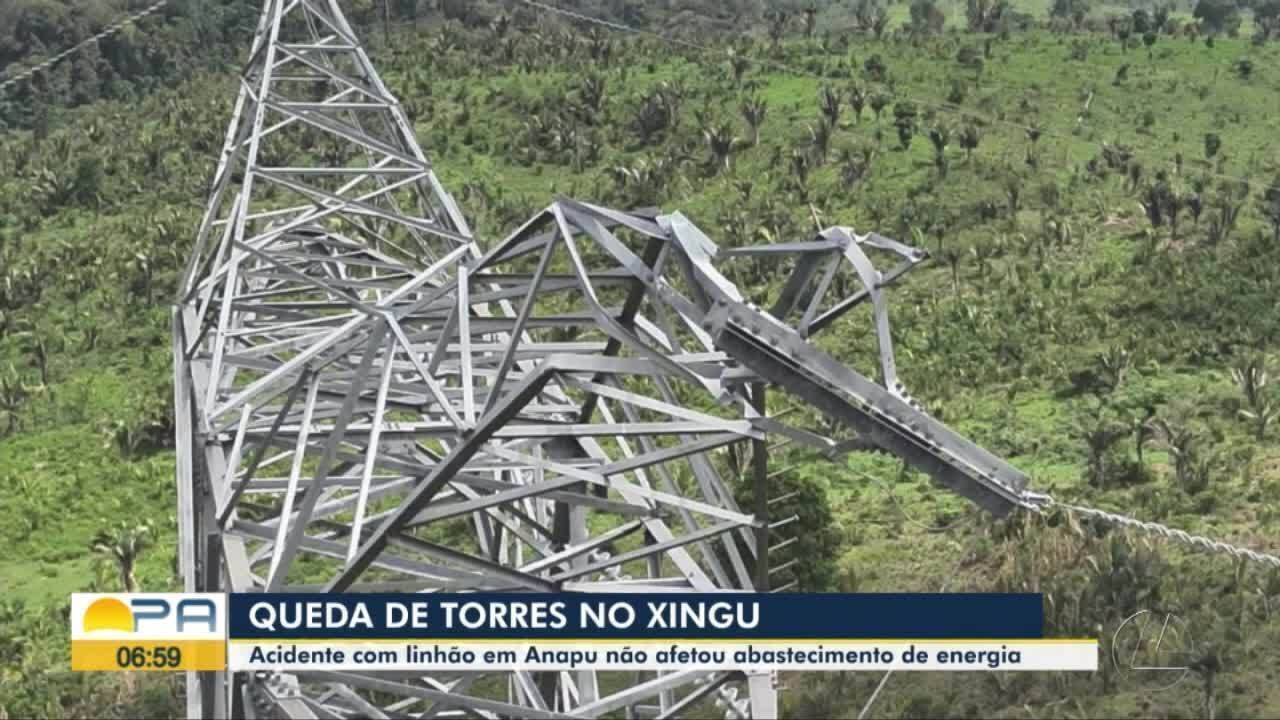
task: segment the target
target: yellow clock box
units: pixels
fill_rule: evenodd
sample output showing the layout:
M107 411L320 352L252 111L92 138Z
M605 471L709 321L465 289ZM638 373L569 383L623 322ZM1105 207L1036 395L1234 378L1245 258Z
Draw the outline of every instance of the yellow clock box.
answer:
M226 670L226 602L223 594L142 593L122 594L90 594L78 593L71 596L71 666L74 671L209 671Z

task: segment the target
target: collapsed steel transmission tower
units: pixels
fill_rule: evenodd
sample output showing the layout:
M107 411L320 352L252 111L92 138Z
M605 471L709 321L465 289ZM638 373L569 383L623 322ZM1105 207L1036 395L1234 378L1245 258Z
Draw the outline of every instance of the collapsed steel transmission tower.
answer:
M335 0L266 0L204 217L185 273L174 323L180 557L186 592L494 591L661 592L767 589L769 525L764 505L763 439L773 432L832 454L871 447L889 452L995 513L1020 504L1024 475L929 417L904 392L896 374L883 289L925 256L887 238L835 227L806 242L723 251L680 213L621 212L571 200L557 200L500 242L479 243L419 147L404 113L373 67ZM628 717L675 717L716 707L728 717L776 717L776 693L770 675L690 670L670 673L309 673L242 676L207 672L188 676L188 715L210 717L596 717L624 711ZM821 352L806 338L868 301L879 349L878 384ZM764 254L766 263L792 271L766 311L749 303L717 267L738 257ZM786 424L763 413L765 384L787 391L853 432L838 439ZM717 454L745 441L756 445L755 508L740 509ZM870 255L892 257L898 264L882 274Z

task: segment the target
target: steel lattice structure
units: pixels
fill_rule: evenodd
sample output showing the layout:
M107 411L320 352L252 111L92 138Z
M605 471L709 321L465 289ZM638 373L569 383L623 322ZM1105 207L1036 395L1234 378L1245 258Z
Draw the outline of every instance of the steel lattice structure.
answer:
M806 242L723 251L680 213L623 212L562 198L499 242L479 243L414 139L412 127L333 0L266 0L174 318L180 556L186 591L495 591L663 592L767 589L768 521L764 503L763 439L778 433L831 454L870 447L889 451L995 513L1021 503L1024 475L929 417L903 391L894 366L884 289L925 255L881 236L835 227ZM692 671L669 673L314 673L245 677L208 672L188 678L188 713L196 717L595 717L626 711L629 717L672 717L717 706L728 717L774 717L777 697L770 675ZM879 346L878 383L848 368L809 343L808 337L868 300ZM758 254L791 273L767 311L748 303L716 264ZM786 390L854 432L832 438L763 415L765 383ZM744 441L756 444L755 508L739 508L715 454ZM886 273L875 269L873 253L897 261Z

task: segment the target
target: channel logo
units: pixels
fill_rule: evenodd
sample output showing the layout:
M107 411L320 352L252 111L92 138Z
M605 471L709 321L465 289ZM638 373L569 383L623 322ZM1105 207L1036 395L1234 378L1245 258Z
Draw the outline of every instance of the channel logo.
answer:
M72 669L88 671L118 670L132 671L223 670L226 666L226 602L223 594L135 593L131 594L72 594L71 610Z
M204 627L211 633L218 633L218 605L211 598L182 596L175 604L165 598L131 596L123 600L118 596L102 596L90 603L83 615L83 627L85 632L116 631L127 633L141 632L144 621L149 632L153 623L161 623L159 632L173 631L180 635L186 632L188 628Z

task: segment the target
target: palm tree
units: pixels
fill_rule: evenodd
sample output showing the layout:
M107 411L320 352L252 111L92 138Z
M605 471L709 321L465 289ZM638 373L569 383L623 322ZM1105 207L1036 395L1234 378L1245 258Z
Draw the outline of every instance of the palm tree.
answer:
M66 173L56 172L47 167L43 167L35 172L32 184L32 195L41 206L49 208L67 205L76 191L74 183L70 175Z
M1078 413L1073 422L1071 433L1074 437L1084 442L1087 450L1087 482L1101 489L1105 489L1110 469L1107 459L1107 455L1116 442L1128 433L1128 428L1118 421L1109 407L1100 402L1093 406Z
M117 566L125 592L133 593L138 591L138 582L135 574L136 564L140 557L151 545L153 530L149 523L135 524L128 521L119 521L112 526L99 531L90 544L90 549L114 560Z
M1011 218L1015 217L1019 211L1022 186L1024 179L1011 167L1006 167L1001 178L1003 187L1006 193L1008 200L1008 210Z
M789 13L785 10L767 10L764 17L769 21L768 33L773 46L774 50L778 49L782 36L785 34L787 26L791 18Z
M970 253L977 267L979 278L985 281L989 273L992 260L997 256L997 248L995 243L989 242L979 242L970 247ZM978 287L980 293L986 283L979 283Z
M790 164L792 173L795 177L797 186L803 194L807 189L807 181L810 168L810 163L808 155L799 150L793 150L790 159Z
M20 376L11 363L7 373L0 374L0 415L5 418L6 425L4 434L9 434L18 427L19 413L28 395L28 390L22 382Z
M134 253L130 264L135 271L142 286L142 292L145 305L149 307L152 303L152 293L155 264L154 257L151 249L144 244L140 244Z
M1197 183L1193 183L1193 191L1186 196L1186 206L1193 219L1193 225L1198 228L1199 221L1204 209L1204 204L1203 187Z
M729 58L729 64L735 85L741 85L741 81L750 66L750 60L745 56L730 48L728 52Z
M855 83L850 87L849 94L849 103L854 112L854 120L855 124L860 122L862 112L868 98L866 89L860 83Z
M1209 720L1214 720L1216 713L1215 681L1222 668L1221 656L1211 648L1191 665L1191 669L1201 676L1203 681L1205 717Z
M964 254L959 250L953 247L946 247L939 253L939 257L946 263L950 270L953 287L953 293L958 296L960 291L960 266L964 258Z
M752 132L751 145L755 146L759 144L760 136L760 129L767 115L767 103L759 97L752 97L744 100L740 107L741 114Z
M830 86L825 86L820 90L819 97L819 108L821 113L832 127L837 126L842 108L842 100L839 92Z
M868 101L876 118L877 126L879 126L883 109L890 104L891 98L886 94L881 92L877 92L872 94Z
M889 21L888 9L877 3L873 11L871 25L874 37L878 40L882 39Z
M726 171L730 169L730 160L732 155L741 145L741 139L734 135L732 127L726 122L703 128L703 136L706 144L712 155L712 165L718 173L721 168Z
M1204 152L1206 159L1213 159L1219 151L1222 145L1221 137L1216 133L1206 133L1204 137Z
M1255 357L1243 362L1231 370L1232 377L1244 397L1246 407L1239 410L1241 417L1253 422L1256 440L1263 440L1267 428L1271 422L1280 416L1280 403L1276 403L1266 392L1269 379L1265 361Z
M966 160L970 159L974 150L979 146L981 139L981 131L974 123L967 123L961 127L958 137L959 144L964 149L966 156Z
M866 174L869 168L869 160L859 159L858 154L853 149L846 147L841 150L839 159L841 180L847 185L852 186L861 180Z
M1211 214L1209 218L1208 238L1209 244L1216 245L1225 241L1236 227L1238 218L1250 193L1251 187L1247 180L1234 180L1228 179L1222 181L1211 200Z
M1280 174L1278 174L1264 192L1261 207L1262 212L1272 227L1275 244L1280 244Z
M1106 351L1095 358L1099 373L1103 378L1106 385L1105 390L1109 393L1118 389L1132 365L1132 356L1127 348L1117 345L1111 345Z
M904 151L909 150L916 128L917 111L914 103L907 101L898 101L894 106L894 123L901 147Z
M945 152L950 140L951 132L945 125L937 124L930 128L928 135L929 139L935 149L934 163L941 176L946 176L947 164Z
M1136 461L1139 468L1145 468L1144 457L1145 446L1152 437L1154 432L1152 422L1155 417L1155 409L1152 405L1145 408L1142 415L1133 414L1130 418L1130 429L1133 434Z
M1153 433L1164 443L1174 461L1175 474L1180 485L1189 493L1195 493L1207 485L1210 468L1210 459L1201 457L1200 446L1200 438L1191 427L1178 421L1165 418L1157 418L1152 421Z
M669 156L638 160L633 166L617 166L609 170L620 192L624 191L629 203L633 205L647 205L656 203L663 189L671 183L680 181L681 177L680 164L685 158Z
M1135 159L1129 161L1126 167L1128 186L1131 191L1136 191L1143 176L1143 164Z
M674 121L674 106L669 98L665 97L662 91L656 91L641 100L635 111L633 124L640 137L642 145L648 145L654 135L672 126Z
M51 356L49 341L43 331L34 327L30 330L24 330L13 335L15 339L30 341L26 346L26 351L31 353L39 373L40 386L47 388L50 383L49 363ZM55 333L53 337L55 351L60 345L61 337Z
M833 133L833 126L823 118L815 125L808 126L816 166L824 164L827 158Z
M1122 53L1127 53L1127 49L1132 32L1132 27L1126 19L1117 24L1116 36L1120 41L1122 49Z
M579 97L582 105L588 112L586 117L591 118L602 109L606 95L606 80L601 76L593 74L585 77L582 81L579 88Z
M511 20L509 16L504 13L500 13L490 24L490 28L494 35L500 38L505 37L511 25ZM416 22L416 2L413 6L414 17Z
M1033 120L1025 131L1030 144L1027 150L1026 161L1029 166L1036 167L1038 164L1038 151L1037 153L1038 141L1044 132L1038 120Z
M874 53L863 62L863 67L868 76L874 81L880 83L887 83L887 67L881 57L878 53Z
M1169 221L1171 234L1171 241L1176 242L1178 238L1178 227L1179 217L1182 211L1187 206L1188 196L1183 188L1170 184L1164 198L1165 208L1165 213Z

